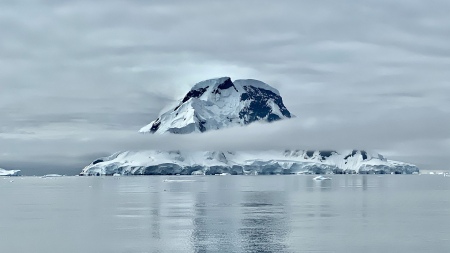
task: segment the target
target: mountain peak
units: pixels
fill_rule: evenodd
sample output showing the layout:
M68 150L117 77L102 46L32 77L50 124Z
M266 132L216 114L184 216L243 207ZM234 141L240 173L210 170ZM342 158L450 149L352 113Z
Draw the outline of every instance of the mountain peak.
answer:
M237 80L233 82L230 77L220 77L199 82L193 86L191 90L181 99L179 104L174 108L162 114L155 120L140 130L140 132L186 134L194 132L204 132L239 125L246 125L258 121L270 122L288 118L291 118L291 114L284 105L280 94L278 90L263 82L253 79Z
M202 81L194 85L191 90L196 90L212 87L218 88L217 87L223 84L230 83L232 84L231 78L229 77L218 77L220 78L215 78Z

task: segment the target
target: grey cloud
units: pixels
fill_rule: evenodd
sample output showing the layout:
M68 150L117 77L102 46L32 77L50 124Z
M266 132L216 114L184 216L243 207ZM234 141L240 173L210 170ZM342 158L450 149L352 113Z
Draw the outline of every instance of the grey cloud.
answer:
M95 158L119 151L155 149L160 150L232 150L301 149L333 149L337 150L358 148L367 150L384 151L389 158L403 158L407 161L420 163L428 168L442 168L442 164L446 164L450 161L446 155L450 134L443 135L439 134L440 128L450 123L448 119L442 119L437 122L428 120L417 125L419 117L412 113L398 119L392 115L386 120L375 118L368 120L364 118L351 119L351 124L344 122L337 122L333 119L312 122L298 118L272 124L254 124L247 127L240 127L194 135L173 135L165 136L145 134L138 134L133 131L122 131L114 129L106 129L94 127L84 134L64 134L56 138L41 133L42 137L18 135L2 139L2 143L8 146L11 153L4 155L3 160L10 161L21 158L41 164L52 161L54 165L63 168L72 166L80 169ZM430 119L441 115L429 115ZM404 129L400 133L397 129ZM48 149L41 149L44 145Z

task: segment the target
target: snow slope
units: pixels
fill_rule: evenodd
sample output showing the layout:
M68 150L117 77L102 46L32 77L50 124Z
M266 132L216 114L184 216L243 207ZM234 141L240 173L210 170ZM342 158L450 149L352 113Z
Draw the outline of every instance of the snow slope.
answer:
M177 151L158 151L150 150L134 152L129 151L117 153L112 156L98 159L83 169L80 175L111 175L115 174L130 175L210 175L226 173L238 175L247 174L296 174L300 173L313 174L324 174L331 173L340 174L344 173L379 174L409 174L420 171L415 165L388 160L381 155L356 150L339 152L335 151L306 151L302 150L239 152L223 152Z
M7 170L0 168L0 176L19 176L21 171L19 170Z
M278 90L260 81L251 79L231 81L230 77L222 77L220 78L206 80L196 84L185 96L176 107L162 114L156 119L139 131L143 133L156 133L160 134L164 133L185 134L196 132L202 132L234 126L240 126L249 124L256 121L261 121L270 122L288 118L291 118L291 114L284 105L282 98Z

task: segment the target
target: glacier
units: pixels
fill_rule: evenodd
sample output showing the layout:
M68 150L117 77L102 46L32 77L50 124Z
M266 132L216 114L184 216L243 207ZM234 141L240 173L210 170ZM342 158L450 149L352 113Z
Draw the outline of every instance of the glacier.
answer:
M332 151L287 150L283 151L245 151L233 152L209 151L166 151L148 150L146 151L129 151L116 153L111 156L97 159L81 171L80 176L89 176L112 175L116 174L125 175L216 175L222 174L241 175L263 175L286 174L412 174L420 171L415 165L389 160L377 153L370 153L362 150Z
M19 176L21 172L20 170L7 170L0 168L0 176Z
M195 84L189 92L179 102L177 106L163 113L154 121L140 129L140 133L155 133L159 134L168 133L179 134L200 133L212 130L216 130L233 126L240 126L247 125L256 121L271 122L279 120L291 118L291 114L284 104L281 96L278 90L263 82L251 79L239 80L231 81L230 76L206 80Z

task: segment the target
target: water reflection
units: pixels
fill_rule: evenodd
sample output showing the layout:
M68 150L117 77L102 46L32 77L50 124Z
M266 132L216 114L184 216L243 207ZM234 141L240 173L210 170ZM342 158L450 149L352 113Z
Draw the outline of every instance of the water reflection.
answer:
M191 236L192 244L195 252L284 252L286 248L285 239L290 230L286 221L286 195L281 191L249 191L241 192L235 190L247 187L238 180L238 177L231 181L223 180L217 184L213 182L207 186L208 192L197 192L195 199L193 222L194 227Z
M303 177L304 180L306 180L306 189L308 192L323 191L331 191L333 185L333 181L331 180L313 180L313 177L308 177Z
M286 222L286 211L285 213L286 195L282 192L253 192L245 194L244 201L241 205L242 208L243 218L241 222L240 235L242 236L243 248L246 252L285 252L286 248L285 241L286 237L289 232L289 228Z
M372 188L383 188L385 187L383 178L389 177L388 176L366 175L358 175L360 176L352 175L345 175L347 176L343 176L343 180L339 180L340 184L340 187L350 188L357 189L363 189L361 190L366 191Z
M16 180L15 184L0 181L0 190L2 201L0 208L0 238L8 238L0 242L0 252L63 252L67 253L88 252L112 253L203 252L449 252L450 203L447 198L450 191L448 180L443 177L414 177L365 175L361 176L333 175L330 181L314 181L311 176L234 177L186 177L189 181L166 182L164 177L84 178L60 178L53 180L32 179Z
M191 235L191 242L195 252L239 252L239 239L237 236L238 225L235 218L239 216L235 211L235 201L232 193L222 192L217 196L217 192L211 191L213 192L200 192L196 194L195 205L195 209L193 219L193 224L194 228Z

